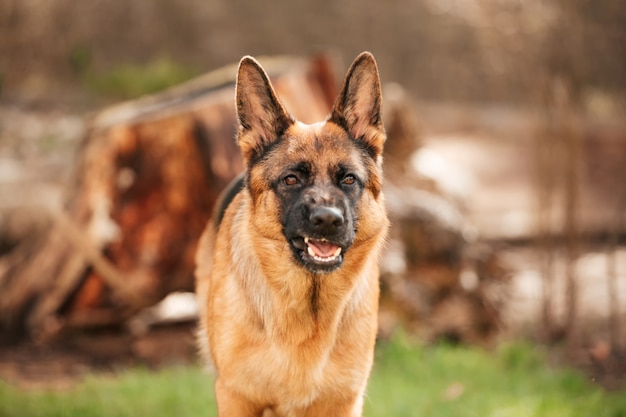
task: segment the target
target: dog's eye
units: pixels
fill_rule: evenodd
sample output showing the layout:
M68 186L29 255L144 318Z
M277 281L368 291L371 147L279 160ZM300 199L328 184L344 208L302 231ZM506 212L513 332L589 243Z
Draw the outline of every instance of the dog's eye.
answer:
M356 182L356 178L353 175L349 174L343 178L342 183L343 184L347 185L351 185L355 183Z
M297 185L299 181L295 175L287 175L283 180L286 185L290 186Z

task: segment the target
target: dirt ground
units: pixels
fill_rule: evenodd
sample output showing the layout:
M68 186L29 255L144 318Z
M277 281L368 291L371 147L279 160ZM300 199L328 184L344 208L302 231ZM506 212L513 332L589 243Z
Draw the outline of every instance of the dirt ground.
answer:
M111 374L133 366L139 366L157 369L164 366L197 363L195 340L195 323L183 323L154 328L143 336L134 336L124 329L112 328L89 332L60 335L53 343L39 344L31 342L5 346L0 346L0 379L24 389L65 389L73 386L87 375L92 373Z
M511 270L510 299L504 312L503 337L536 336L541 333L540 315L541 283L538 256L532 246L520 243L528 240L533 230L535 199L530 158L532 154L533 114L489 107L478 112L450 106L420 105L420 110L425 145L418 155L413 156L417 165L426 170L464 203L469 222L474 225L479 236L500 246L503 258ZM194 343L194 323L157 327L142 335L133 335L125 329L110 329L62 335L52 344L0 344L0 379L28 389L68 387L85 375L94 371L108 373L136 364L158 367L173 363L193 363L197 358ZM8 224L6 213L17 210L24 213L60 206L63 200L63 185L71 175L74 153L86 129L85 113L40 109L27 109L0 104L0 236L7 237L15 224ZM580 286L578 335L571 344L551 345L550 354L555 363L573 365L584 370L591 379L611 388L623 386L626 380L626 358L623 352L611 352L607 328L608 317L606 280L607 254L603 245L595 245L582 249L575 266ZM626 258L626 248L622 247L616 253L622 329L622 346L626 345ZM609 214L595 209L604 206L597 193L585 197L583 210L586 220L592 225ZM556 304L557 317L564 315L562 296ZM557 276L563 269L562 260L557 260ZM626 155L626 141L621 140L621 150Z

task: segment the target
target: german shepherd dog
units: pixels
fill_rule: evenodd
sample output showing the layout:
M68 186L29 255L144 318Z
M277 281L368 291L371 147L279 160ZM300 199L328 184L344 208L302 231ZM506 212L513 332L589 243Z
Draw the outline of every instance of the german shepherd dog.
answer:
M236 105L238 124L237 143L244 159L245 173L227 189L200 241L196 261L197 293L201 307L200 347L218 372L215 387L219 417L257 416L360 416L367 380L372 364L377 325L379 286L377 261L388 227L382 192L382 154L385 135L381 117L381 90L377 66L372 55L366 52L358 56L350 68L331 114L326 121L310 125L293 120L277 97L266 73L255 59L244 56L239 65L236 88Z

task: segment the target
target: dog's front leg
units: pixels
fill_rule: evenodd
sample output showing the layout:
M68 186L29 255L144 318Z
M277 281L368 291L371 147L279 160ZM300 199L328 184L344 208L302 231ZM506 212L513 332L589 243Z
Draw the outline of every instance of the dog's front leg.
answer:
M353 395L343 395L340 397L335 395L331 398L325 396L317 400L312 404L305 408L295 412L289 413L285 413L285 415L292 415L300 417L316 417L320 416L329 417L362 417L363 399L362 394L355 394Z
M246 398L242 395L225 386L218 377L216 382L215 389L219 417L259 417L263 416L263 409Z

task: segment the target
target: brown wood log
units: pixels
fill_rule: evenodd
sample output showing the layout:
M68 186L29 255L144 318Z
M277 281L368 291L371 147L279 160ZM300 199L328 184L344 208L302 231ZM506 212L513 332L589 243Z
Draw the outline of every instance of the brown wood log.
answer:
M233 66L213 72L158 95L126 103L103 111L94 117L87 136L78 151L76 173L67 188L68 197L65 212L50 214L53 225L36 243L20 248L7 259L0 260L0 326L9 331L47 337L68 326L87 326L119 323L140 309L154 304L172 291L193 289L193 267L196 242L208 219L219 193L243 168L235 143L234 78L237 68ZM322 120L331 107L337 88L331 63L327 58L304 59L261 59L286 107L300 120L307 122Z

